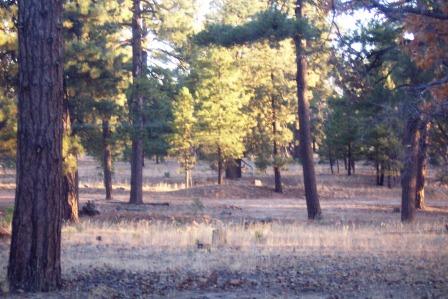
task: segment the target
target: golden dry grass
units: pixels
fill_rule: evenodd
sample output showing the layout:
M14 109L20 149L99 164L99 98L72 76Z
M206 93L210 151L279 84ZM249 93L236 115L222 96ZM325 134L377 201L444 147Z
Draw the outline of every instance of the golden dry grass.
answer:
M194 271L209 271L215 268L229 267L235 271L249 271L259 265L260 256L267 257L275 263L274 255L287 255L316 253L321 254L358 254L381 255L392 253L398 255L411 255L415 257L434 256L447 254L448 242L447 233L443 222L419 223L412 225L403 225L399 222L381 223L377 225L357 226L350 223L331 226L326 225L293 223L289 224L274 223L270 224L236 225L227 224L219 227L227 235L227 244L221 247L210 246L210 249L198 250L197 242L205 244L204 248L208 248L212 241L212 231L217 227L210 224L188 224L179 226L174 224L141 222L100 223L84 220L81 224L65 226L63 230L64 264L66 270L73 269L81 270L100 266L139 271L163 271L167 266L176 269L190 269Z

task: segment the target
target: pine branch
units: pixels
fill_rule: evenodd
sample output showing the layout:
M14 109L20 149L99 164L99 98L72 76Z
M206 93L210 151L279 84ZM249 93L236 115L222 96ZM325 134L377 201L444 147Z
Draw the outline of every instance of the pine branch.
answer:
M268 39L278 41L293 37L297 35L301 35L306 39L312 39L315 35L315 29L310 26L305 20L295 20L290 18L285 14L275 9L270 9L266 11L255 15L253 19L245 24L238 26L219 24L208 25L207 29L194 36L193 40L196 44L204 46L213 45L218 45L226 47L230 47L243 44L248 44Z
M397 3L394 5L392 4L388 6L383 4L376 0L370 0L370 4L368 7L377 9L387 15L399 16L402 15L411 14L423 16L440 20L448 20L448 15L440 12L427 10L428 9L417 8L409 6L403 6L404 2Z

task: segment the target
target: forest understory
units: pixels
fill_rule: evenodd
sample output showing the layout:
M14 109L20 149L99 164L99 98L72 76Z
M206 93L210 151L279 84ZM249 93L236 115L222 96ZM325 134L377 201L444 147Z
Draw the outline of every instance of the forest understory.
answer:
M63 228L62 255L63 288L58 292L30 294L20 293L8 298L353 298L445 298L448 291L448 190L431 181L427 188L427 210L418 212L415 224L403 225L399 220L400 192L398 183L393 189L375 186L368 166L359 167L358 174L350 177L343 175L328 175L328 165L318 165L318 186L322 201L323 219L313 223L307 221L303 190L298 187L301 177L292 175L299 166L291 165L285 172L285 194L277 194L272 191L273 183L269 174L245 174L243 179L218 186L208 182L207 165L198 166L196 184L191 190L183 190L176 184L182 180L170 161L160 165L152 164L146 167L145 205L128 205L128 190L120 184L114 186L113 201L104 201L104 192L92 175L96 166L90 159L80 163L81 207L91 200L102 214L92 217L82 217L79 224L65 224ZM13 203L14 192L10 185L13 175L6 173L1 178L0 209L4 214ZM0 242L0 279L2 288L6 287L5 278L10 240L3 238ZM117 165L114 179L119 182L128 170L124 163ZM255 180L259 180L263 186L254 186ZM171 177L163 175L169 170Z

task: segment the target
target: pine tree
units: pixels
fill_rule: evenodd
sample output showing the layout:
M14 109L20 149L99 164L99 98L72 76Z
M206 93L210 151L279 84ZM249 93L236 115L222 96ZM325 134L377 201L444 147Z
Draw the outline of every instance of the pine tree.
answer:
M255 155L257 167L264 169L271 164L274 172L275 191L281 193L283 190L281 180L281 168L287 163L287 146L292 142L293 136L291 129L295 120L293 110L295 106L294 99L295 94L293 77L294 71L292 48L288 42L282 42L276 45L271 45L267 43L261 43L253 46L246 51L250 54L243 63L246 63L248 88L252 90L254 95L251 99L248 109L251 117L256 123L246 140L248 152Z
M199 143L202 151L210 155L211 159L217 163L218 173L218 184L222 184L223 180L223 173L225 162L229 159L237 159L243 156L244 148L244 138L247 133L248 123L248 119L242 110L245 104L247 104L249 97L242 85L241 78L241 72L236 68L231 52L223 48L213 48L201 52L194 66L194 68L197 73L198 83L196 87L196 94L199 104L199 109L197 113L199 129L198 136Z
M197 121L194 115L194 100L188 88L184 87L181 90L173 106L173 120L172 125L173 133L170 139L170 153L176 156L184 171L185 175L185 185L187 189L193 186L192 174L191 173L196 161L195 153L196 147L196 139Z
M130 54L127 48L117 47L121 40L122 28L116 23L125 20L121 7L116 1L109 0L95 1L86 0L78 3L68 2L65 6L65 18L66 52L65 75L66 94L71 125L71 132L66 134L68 140L64 142L72 156L64 158L68 161L76 161L78 153L74 156L75 151L81 143L88 154L93 156L102 164L106 198L111 200L112 184L112 160L118 156L120 150L124 148L122 139L116 136L116 128L120 120L126 100L125 91L129 83L129 75L127 74L126 63L129 58ZM67 173L66 178L76 177L76 164L65 168L71 169L73 173ZM69 189L77 189L77 187L70 187Z
M36 0L24 1L20 0L18 25L19 43L19 77L18 92L19 96L18 115L17 185L8 271L9 286L14 291L20 289L27 291L48 291L61 287L61 265L60 261L61 245L61 206L63 197L62 188L62 147L63 125L62 121L63 109L63 35L61 23L63 11L62 1L40 1Z
M206 30L196 35L195 40L198 44L205 45L215 44L230 47L237 45L242 45L263 40L280 41L285 39L292 38L294 42L296 51L296 60L297 72L296 76L298 104L298 118L300 126L299 134L300 138L300 146L303 169L305 194L309 219L316 219L321 217L321 210L317 191L313 157L313 153L311 147L311 121L310 117L309 104L306 91L306 69L305 40L315 38L317 31L309 23L303 15L303 5L302 0L297 0L295 4L295 19L290 18L286 13L280 11L277 7L275 3L267 10L257 14L248 22L242 25L234 26L223 24L210 25Z

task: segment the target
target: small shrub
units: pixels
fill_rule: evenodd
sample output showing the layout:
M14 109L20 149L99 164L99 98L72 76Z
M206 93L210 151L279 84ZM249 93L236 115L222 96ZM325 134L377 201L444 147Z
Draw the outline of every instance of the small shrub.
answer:
M170 172L165 172L164 175L165 178L170 178Z

